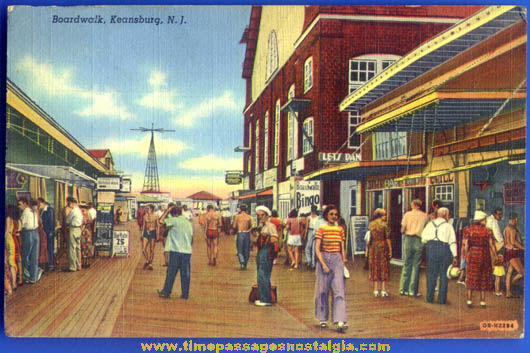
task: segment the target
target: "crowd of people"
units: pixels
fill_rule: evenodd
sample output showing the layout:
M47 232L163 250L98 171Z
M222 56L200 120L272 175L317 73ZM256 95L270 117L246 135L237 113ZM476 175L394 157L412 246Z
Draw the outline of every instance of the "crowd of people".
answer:
M68 266L61 269L64 271L73 272L90 266L90 259L94 257L93 235L95 230L97 212L93 207L92 203L82 203L78 207L76 198L67 197L67 206L57 215L54 209L44 198L40 197L36 200L18 199L17 206L8 204L5 208L5 241L4 290L9 296L20 286L26 284L35 284L40 280L43 273L56 271L58 267L58 260L57 251L62 250L67 253Z
M263 206L255 207L256 223L245 205L240 205L238 213L229 223L212 204L198 217L204 233L208 264L214 266L218 265L219 238L221 234L236 234L237 257L242 271L247 268L252 246L256 247L258 298L253 304L261 307L272 306L275 300L271 285L271 274L281 252L285 251L286 266L292 271L299 269L305 261L305 269L315 270L315 316L322 328L327 327L330 316L338 332L347 330L345 280L349 275L345 265L349 261L345 249L347 229L344 221L335 205L324 206L322 213L313 205L309 214L300 214L292 209L284 223L275 211ZM524 247L518 227L519 215L511 213L508 224L502 233L498 222L503 218L502 209L497 209L489 216L481 210L474 212L471 224L463 229L460 255L450 212L436 200L432 202L432 212L428 214L422 211L422 201L413 199L401 222L403 265L399 282L399 295L415 297L421 296L418 283L423 247L426 255L426 301L433 304L437 291L437 303L447 304L448 276L454 272L459 275L458 283L466 285L466 304L473 307L473 291L479 291L479 307L486 308L486 292L494 290L496 295L501 296L501 278L505 277L505 296L513 299L512 284L524 278ZM91 204L78 205L75 198L68 197L66 206L57 223L53 208L42 197L35 201L20 199L17 207L10 205L6 206L5 289L8 295L23 283L36 283L44 271L54 271L57 266L55 252L55 233L58 228L66 230L68 266L64 271L77 271L90 265L89 261L95 255L91 237L95 230L96 213ZM178 272L181 278L181 299L189 298L193 234L192 213L187 207L171 203L164 209L150 204L138 210L137 222L141 235L141 249L145 259L144 270L152 270L156 242L162 242L164 257L163 266L167 267L163 288L157 291L160 297L169 298ZM387 283L390 279L390 262L393 252L385 209L374 210L365 238L369 280L373 282L373 296L388 297Z

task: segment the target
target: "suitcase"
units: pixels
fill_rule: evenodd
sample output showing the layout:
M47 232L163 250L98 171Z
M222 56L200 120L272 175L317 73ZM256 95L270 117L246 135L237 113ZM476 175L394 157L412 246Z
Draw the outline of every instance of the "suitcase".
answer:
M249 296L249 303L253 303L257 300L259 300L259 295L258 288L257 284L252 286ZM277 302L277 287L275 286L271 286L271 296L272 302L273 304Z

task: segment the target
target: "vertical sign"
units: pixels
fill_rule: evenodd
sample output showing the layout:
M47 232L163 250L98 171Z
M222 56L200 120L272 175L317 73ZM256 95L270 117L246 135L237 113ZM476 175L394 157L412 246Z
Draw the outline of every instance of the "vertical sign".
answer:
M352 254L364 254L365 249L366 245L364 238L366 233L368 229L369 220L367 216L351 216L351 223L350 230L352 235L352 239L351 246Z

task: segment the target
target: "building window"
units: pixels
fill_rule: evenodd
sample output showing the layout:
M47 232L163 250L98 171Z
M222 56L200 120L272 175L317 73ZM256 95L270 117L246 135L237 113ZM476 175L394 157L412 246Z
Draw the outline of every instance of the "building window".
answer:
M453 202L453 185L437 185L439 186L435 186L435 199L437 199L443 202Z
M314 121L313 117L311 117L304 120L303 127L304 132L303 137L303 155L313 152L314 129Z
M365 55L358 57L349 60L349 92L352 92L381 72L400 58L400 56L387 54L377 54L373 55Z
M311 57L306 60L306 61L304 65L304 93L308 91L312 88L313 82L313 72L312 57Z
M259 148L260 144L259 131L259 120L256 120L255 137L255 173L256 175L259 174Z
M396 157L401 156L406 154L406 132L375 132L375 160L388 160Z
M356 112L349 112L348 115L348 137L349 135L348 144L348 148L353 149L353 148L357 148L361 145L361 140L360 136L356 131L357 127L361 122L361 117L358 111L354 111Z
M298 126L297 121L298 113L294 113L288 112L288 128L287 161L291 161L297 158L297 144ZM292 85L288 92L288 100L295 98L295 85Z
M278 45L276 32L274 30L269 34L268 45L268 52L266 60L266 80L268 80L278 68Z
M280 108L281 110L280 100L277 100L275 110L275 129L274 134L275 138L274 149L274 166L278 166L279 162L280 137L280 119L281 115Z
M357 190L356 188L352 188L351 190L350 188L350 216L356 215L357 214L356 210L357 198Z
M264 119L264 153L263 157L264 163L263 170L267 170L268 168L268 163L269 143L269 114L268 110L265 114Z

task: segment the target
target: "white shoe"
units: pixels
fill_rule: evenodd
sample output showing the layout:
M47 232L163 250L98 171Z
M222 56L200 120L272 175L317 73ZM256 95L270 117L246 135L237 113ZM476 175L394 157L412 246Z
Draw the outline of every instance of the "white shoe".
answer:
M39 281L44 271L42 270L44 269L39 268L39 271L37 281Z
M385 291L381 291L381 297L388 297L389 293L388 295L388 292Z
M374 297L379 297L380 293L379 295L379 291L374 291L373 293Z
M266 306L270 306L272 305L271 303L261 302L260 300L256 300L254 304L257 306L262 307Z
M348 328L347 324L346 324L342 322L338 322L337 327L337 331L341 333L344 333L347 329Z

